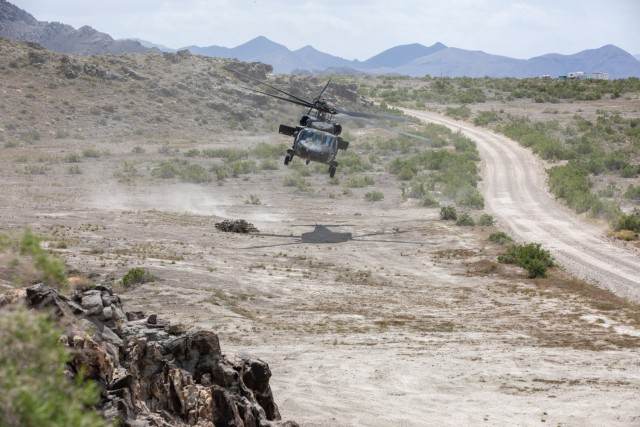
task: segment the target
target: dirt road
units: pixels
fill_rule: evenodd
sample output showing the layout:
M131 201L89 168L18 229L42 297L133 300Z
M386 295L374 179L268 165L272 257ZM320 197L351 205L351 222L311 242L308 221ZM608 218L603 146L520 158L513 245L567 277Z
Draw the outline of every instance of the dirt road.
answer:
M475 141L482 158L483 193L488 208L503 225L509 228L516 237L525 242L539 242L552 253L562 266L575 275L626 298L640 301L640 258L637 253L612 243L605 237L602 229L579 218L554 199L547 189L545 171L540 161L531 152L504 136L429 112L405 110L407 113L423 120L444 125L454 130L458 130Z

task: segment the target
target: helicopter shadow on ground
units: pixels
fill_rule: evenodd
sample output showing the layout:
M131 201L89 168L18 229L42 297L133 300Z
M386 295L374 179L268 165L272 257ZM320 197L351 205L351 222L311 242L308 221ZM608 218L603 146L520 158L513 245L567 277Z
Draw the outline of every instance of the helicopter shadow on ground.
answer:
M425 242L420 242L392 239L394 240L381 239L371 239L368 237L377 236L392 236L396 237L401 234L408 232L406 231L378 232L354 236L352 232L340 232L332 231L329 227L336 227L351 226L351 224L331 225L326 225L316 224L314 225L294 225L294 227L314 227L313 231L301 233L300 235L285 235L260 233L259 236L277 237L287 239L295 239L292 242L264 245L251 246L244 249L258 249L262 248L304 244L339 244L351 241L374 242L382 242L415 245L421 245Z

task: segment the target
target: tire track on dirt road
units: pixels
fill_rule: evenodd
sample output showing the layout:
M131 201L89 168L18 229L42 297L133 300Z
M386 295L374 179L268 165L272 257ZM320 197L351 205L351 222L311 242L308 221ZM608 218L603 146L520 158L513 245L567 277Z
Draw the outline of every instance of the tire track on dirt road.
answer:
M540 161L528 150L507 137L426 111L403 110L408 114L425 121L444 125L455 131L459 131L476 142L482 161L482 191L488 210L519 239L526 242L538 242L551 252L559 263L572 274L629 299L640 301L640 257L637 251L624 248L608 241L601 229L582 220L557 201L547 190L546 173Z

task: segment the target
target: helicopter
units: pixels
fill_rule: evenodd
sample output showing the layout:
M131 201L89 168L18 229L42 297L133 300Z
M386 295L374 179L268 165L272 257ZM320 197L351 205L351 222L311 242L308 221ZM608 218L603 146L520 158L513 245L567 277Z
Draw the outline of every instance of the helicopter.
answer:
M296 156L304 160L307 165L312 162L327 164L329 168L329 177L334 178L339 163L335 160L339 150L347 150L349 142L340 137L342 130L342 125L334 120L335 117L341 117L362 122L362 123L389 130L393 132L430 142L430 139L394 128L377 123L371 122L365 119L379 119L399 121L408 121L408 119L398 116L353 111L339 110L329 104L322 96L331 82L331 78L311 102L283 90L269 83L231 68L226 69L241 76L266 86L285 96L278 95L247 87L245 89L308 108L307 112L302 115L297 126L280 124L278 133L295 138L292 147L288 149L284 159L284 165L288 165Z

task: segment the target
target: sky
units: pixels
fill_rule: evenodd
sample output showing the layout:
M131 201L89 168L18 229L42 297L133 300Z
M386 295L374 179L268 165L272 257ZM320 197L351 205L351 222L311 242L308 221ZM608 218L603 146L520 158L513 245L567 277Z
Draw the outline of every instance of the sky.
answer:
M640 53L640 0L360 0L38 0L8 0L41 21L65 23L76 28L88 25L115 38L137 38L177 49L188 45L236 47L258 36L264 36L293 50L309 45L323 52L351 60L365 60L391 47L414 43L430 46L437 42L453 47L524 59L549 53L571 54L613 44L635 55Z

